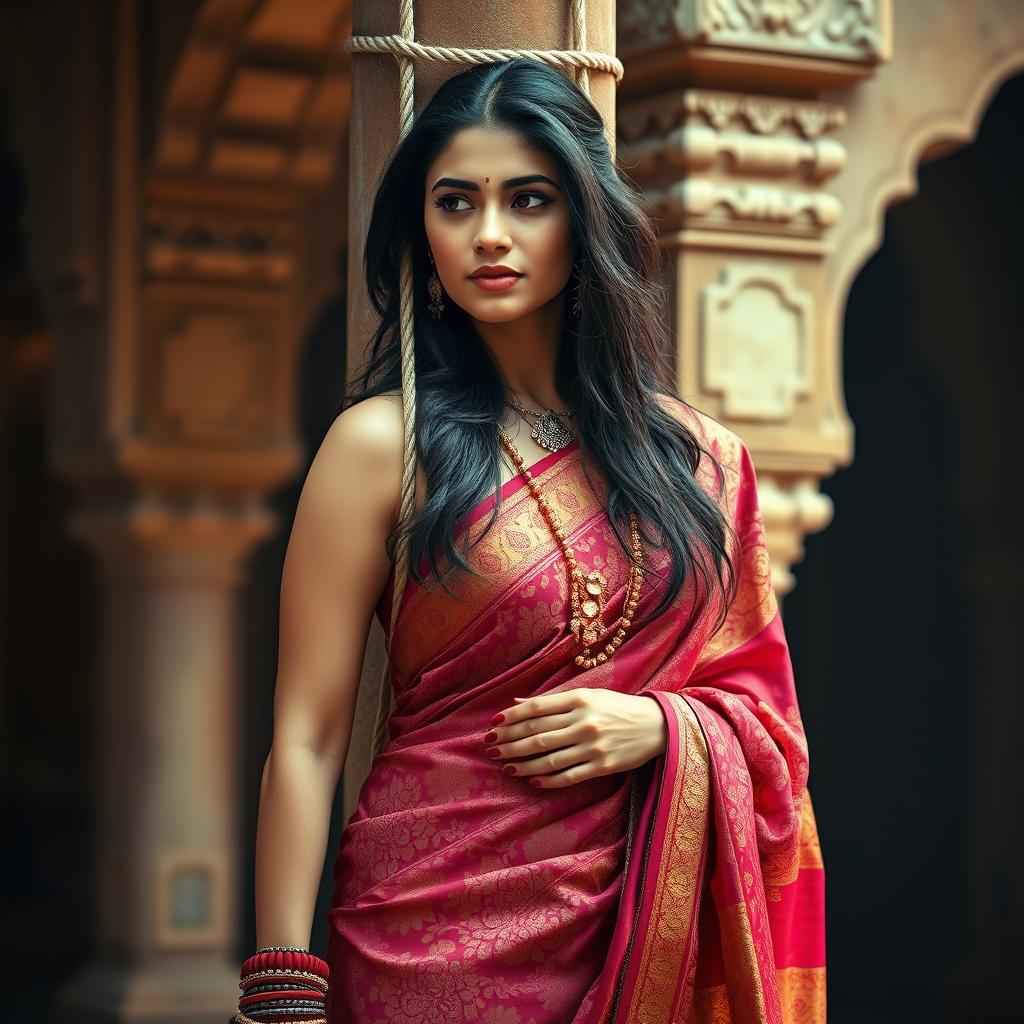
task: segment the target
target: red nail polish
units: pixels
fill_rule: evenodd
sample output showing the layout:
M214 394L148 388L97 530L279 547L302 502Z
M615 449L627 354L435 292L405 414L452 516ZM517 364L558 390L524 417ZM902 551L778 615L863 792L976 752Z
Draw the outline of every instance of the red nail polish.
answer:
M490 725L497 725L502 724L505 720L503 713L499 713L494 715L490 721Z
M493 759L497 759L501 756L500 752L497 747L491 747L486 750L487 756Z
M516 774L516 766L511 764L507 764L504 768L505 773L511 775Z
M541 783L539 779L535 778L531 778L529 781L529 784L534 787L540 787Z
M484 739L484 743L491 743L497 740L497 732L492 730L485 734Z

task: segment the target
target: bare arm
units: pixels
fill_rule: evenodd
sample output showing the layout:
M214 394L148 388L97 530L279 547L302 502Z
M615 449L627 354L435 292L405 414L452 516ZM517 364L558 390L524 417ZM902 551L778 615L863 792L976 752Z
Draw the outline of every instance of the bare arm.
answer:
M311 465L298 504L282 573L279 658L275 692L273 738L262 777L256 840L256 925L258 946L309 946L316 895L323 870L333 797L346 758L365 645L375 605L385 585L390 566L384 546L399 500L402 454L401 408L389 398L374 397L349 408L335 420Z

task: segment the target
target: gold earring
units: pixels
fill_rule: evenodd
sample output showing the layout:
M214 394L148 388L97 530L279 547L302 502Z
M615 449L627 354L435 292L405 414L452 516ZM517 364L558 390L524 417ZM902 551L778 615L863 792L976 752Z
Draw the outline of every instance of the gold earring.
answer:
M573 315L579 316L582 310L582 298L585 276L585 272L577 264L577 274L578 278L577 285L574 291L574 299L571 307Z
M435 319L439 319L443 313L445 307L442 298L442 287L435 268L432 272L427 282L427 286L430 296L430 300L428 306L432 315ZM428 253L431 265L435 265L432 253Z

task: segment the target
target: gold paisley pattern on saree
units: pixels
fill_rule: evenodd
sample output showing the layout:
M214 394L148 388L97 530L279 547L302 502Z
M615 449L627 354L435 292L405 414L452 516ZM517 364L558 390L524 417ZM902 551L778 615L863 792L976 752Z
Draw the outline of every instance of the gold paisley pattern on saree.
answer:
M823 868L823 859L816 822L809 790L805 790L802 807L800 868Z
M777 976L782 1005L784 1024L826 1024L826 967L805 968L801 967L788 967L777 971Z
M741 553L736 561L738 574L738 590L723 625L705 645L695 667L695 672L720 657L738 648L758 634L773 618L777 611L777 598L772 584L769 557L765 541L763 517L760 510L754 510L750 518L750 528L743 542Z
M782 744L786 744L791 741L797 743L806 757L808 753L808 747L805 733L800 718L798 709L794 706L787 707L784 718L769 704L763 700L758 702L758 708L765 716L764 724L772 736ZM799 785L794 785L795 792Z
M822 869L823 865L820 844L809 790L805 786L800 799L800 839L796 857L768 858L763 866L766 899L771 902L778 902L783 898L779 888L797 881L800 871L811 869Z
M809 797L807 788L808 770L807 743L802 727L781 716L763 700L758 702L759 722L764 732L755 740L756 730L751 730L750 744L743 744L752 774L758 775L758 781L778 792L786 792L792 808L791 828L800 828L802 836L806 820L805 804ZM788 833L773 839L764 835L763 820L758 814L758 831L762 838L762 871L767 899L777 899L776 887L794 882L801 865L801 848L793 844ZM799 754L781 759L776 755L779 750Z
M695 477L707 494L719 504L727 521L740 531L729 546L738 578L736 598L730 608L725 623L706 643L694 668L694 672L756 636L772 619L777 609L777 599L771 582L770 563L765 538L763 517L757 502L756 474L745 475L742 471L743 459L750 459L742 441L734 432L709 416L673 400L668 404L680 421L687 425L719 462L722 475L723 494L717 494L720 481L718 470L707 457L702 455ZM737 514L739 502L750 503L751 512L743 517Z
M602 847L585 862L576 855L493 871L465 880L462 887L441 906L434 920L422 928L421 941L430 945L444 937L455 939L460 945L460 955L470 960L497 961L510 966L518 966L529 961L541 961L561 946L565 929L571 926L592 903L588 895L595 885L603 886L619 860L615 853ZM593 861L601 862L600 870L592 870Z
M433 1024L438 1021L481 1021L489 1003L495 1000L510 1000L532 993L535 989L534 984L510 981L501 976L477 972L471 964L448 956L458 950L453 942L443 941L430 948L428 958L404 952L395 958L396 969L379 975L369 990L367 998L358 1000L363 1014L368 1013L374 1003L374 1013L382 1013L389 1024ZM518 1015L511 1020L526 1024Z
M426 851L438 849L451 844L463 837L466 827L459 819L445 814L444 808L422 803L422 787L416 778L383 766L381 774L382 786L374 791L368 804L369 816L358 822L361 841L353 845L353 868L346 879L345 894L347 901L355 901L374 885L392 877L403 867L411 864Z
M676 714L680 739L680 756L676 771L677 779L664 779L662 784L672 801L668 814L668 847L663 854L658 875L646 883L654 886L651 940L645 943L636 988L623 1021L627 1024L650 1024L666 1018L675 997L680 975L690 951L690 930L696 927L696 895L701 884L701 866L708 821L710 785L707 750L700 726L686 699L676 694L669 694Z
M736 1019L742 1024L763 1019L753 1014L759 1009L763 1013L766 997L760 985L764 972L773 969L773 964L763 963L759 972L756 950L768 951L773 948L767 904L762 879L761 856L767 837L759 833L752 775L758 773L757 752L747 761L746 746L759 730L757 723L744 714L745 704L732 694L718 694L718 704L733 711L726 726L721 713L712 713L710 703L701 706L699 717L709 744L715 754L713 784L718 813L729 821L733 843L717 848L716 857L729 868L725 876L741 883L743 889L733 894L743 900L732 905L731 912L718 913L726 975L734 979L733 989L741 989L747 1002L743 1015ZM794 818L788 834L795 839L800 819ZM787 830L782 830L778 838L779 843L787 842Z
M737 903L720 914L719 922L722 939L723 962L727 976L737 978L731 989L732 1012L735 1024L763 1024L767 1019L764 993L761 988L761 981L751 927L745 903Z
M826 1024L826 967L788 967L776 970L776 977L781 999L783 1024ZM727 986L723 984L696 990L692 1016L680 1017L672 1024L738 1024L731 1011Z
M547 628L556 634L564 624L563 609L569 597L561 551L530 489L524 483L504 498L497 520L487 529L494 508L489 508L473 522L464 525L455 542L460 548L468 541L467 561L487 578L458 574L447 582L454 599L429 575L419 587L411 579L407 584L392 654L401 678L409 678L419 666L427 665L451 644L459 644L463 631L494 605L507 616L503 627L513 631L508 646L489 655L503 665L515 664L529 639L516 635L519 587L533 584L538 570L548 566L552 596ZM586 476L579 449L575 449L534 474L569 533L597 517L598 506L581 496L592 492L602 504L607 498L604 482L597 476L593 493ZM587 538L571 540L578 553L587 551Z

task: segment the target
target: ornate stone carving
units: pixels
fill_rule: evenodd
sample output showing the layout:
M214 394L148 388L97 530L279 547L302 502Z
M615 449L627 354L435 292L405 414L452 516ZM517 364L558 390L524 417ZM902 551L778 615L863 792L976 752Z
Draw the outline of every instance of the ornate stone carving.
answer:
M723 268L719 282L706 285L702 294L700 331L702 363L702 385L705 391L722 396L722 411L730 418L751 418L763 420L785 420L791 415L796 397L808 395L812 386L813 296L795 286L792 273L787 267L763 263L731 263Z
M720 230L750 230L817 239L842 216L839 201L821 186L844 167L847 152L837 140L826 135L843 124L843 109L821 102L757 96L708 90L681 90L625 106L620 113L621 160L635 178L645 186L649 205L665 228L702 226Z
M700 0L697 6L697 38L744 46L769 44L781 49L792 49L848 59L878 58L884 52L882 10L886 4L877 0Z
M623 54L653 45L663 45L684 40L684 22L686 10L683 4L673 0L630 0L630 2L618 6L616 27L617 47L619 53Z
M740 122L750 132L761 135L775 135L789 129L804 138L818 138L826 132L843 124L845 117L844 108L820 102L793 100L776 97L693 89L683 92L683 109L688 120L697 115L718 131L733 122Z
M282 285L292 278L294 271L293 227L290 220L253 210L233 210L200 206L180 206L168 203L152 203L145 210L144 261L147 272L153 276L206 279L232 279L236 281Z
M617 52L627 58L658 55L658 66L665 62L707 74L716 73L720 80L734 77L737 67L747 76L758 75L777 81L782 73L803 72L806 76L833 83L869 76L877 65L892 55L892 14L890 0L633 0L617 7ZM627 92L636 87L637 74L629 68L624 84L634 79ZM650 69L641 66L636 70L642 80Z
M763 222L775 226L786 226L801 234L814 233L837 222L840 214L839 202L828 195L756 184L720 183L705 181L686 181L668 190L651 190L649 197L652 209L659 219L684 224L707 221L723 227L729 221L739 224Z

